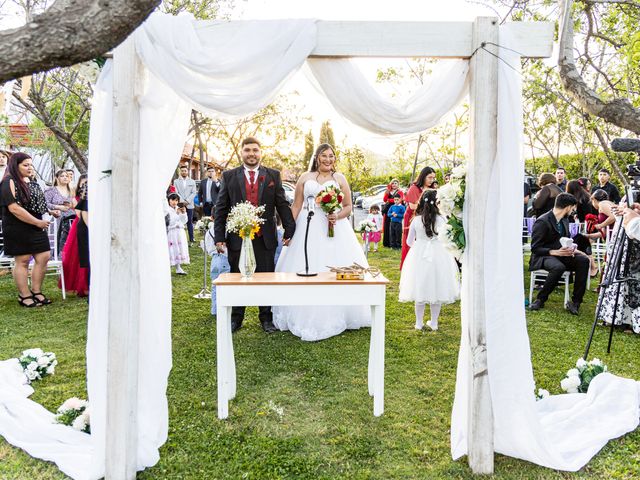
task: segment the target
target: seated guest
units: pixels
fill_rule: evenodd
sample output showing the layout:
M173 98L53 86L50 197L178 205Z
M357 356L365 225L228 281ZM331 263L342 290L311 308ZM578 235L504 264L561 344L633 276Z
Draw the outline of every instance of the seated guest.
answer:
M541 188L534 197L533 203L534 215L538 218L552 209L556 198L563 191L556 185L556 177L550 173L542 173L538 179L538 184Z
M539 217L533 226L531 246L531 257L529 267L531 271L542 269L549 271L542 289L539 293L536 300L529 306L529 310L539 310L543 307L549 296L558 283L565 271L575 271L575 280L572 300L566 304L566 309L572 314L577 315L586 289L587 276L589 271L589 259L583 252L569 248L561 247L560 237L569 237L569 223L568 218L577 205L577 200L572 194L562 193L556 197L554 208L549 212Z
M616 204L610 200L606 191L598 188L591 196L591 199L594 209L598 212L597 221L593 223L593 227L594 232L588 234L589 238L595 239L599 238L605 240L607 239L607 230L612 227L615 222L616 217L614 212Z

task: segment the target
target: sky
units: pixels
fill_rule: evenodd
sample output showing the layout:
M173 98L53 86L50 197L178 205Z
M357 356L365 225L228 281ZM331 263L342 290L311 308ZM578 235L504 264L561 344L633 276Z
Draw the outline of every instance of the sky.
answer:
M398 21L470 21L479 16L496 16L495 12L480 5L459 0L325 0L321 2L304 0L236 0L236 8L232 15L233 19L317 18L325 20L375 20ZM330 119L337 142L344 141L347 146L359 145L380 154L387 156L392 154L398 139L403 137L385 137L371 133L352 124L341 117L330 104L327 99L312 86L301 71L290 80L283 92L294 90L299 91L306 104L305 112L313 117L312 131L316 140L322 122ZM365 75L375 86L376 69L405 63L402 59L361 59L355 60ZM389 90L377 84L376 89L389 94ZM418 138L416 133L405 138Z

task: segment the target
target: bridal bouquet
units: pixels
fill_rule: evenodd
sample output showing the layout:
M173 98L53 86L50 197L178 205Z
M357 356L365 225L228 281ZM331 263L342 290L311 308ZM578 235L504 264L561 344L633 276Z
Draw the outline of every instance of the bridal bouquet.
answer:
M55 367L58 363L55 354L52 352L43 352L43 350L39 348L25 350L19 360L20 363L24 370L25 375L30 383L35 380L39 380L44 377L55 373Z
M576 367L568 370L565 377L560 384L562 389L568 393L586 393L590 383L594 377L601 373L609 371L608 370L607 366L603 364L601 360L596 358L588 362L581 358L579 358L576 363Z
M375 232L379 231L377 225L373 222L368 220L364 220L360 222L356 228L356 231L359 232L364 233Z
M448 218L445 228L441 229L438 234L438 238L444 245L455 257L459 259L464 251L466 244L462 214L464 204L466 171L464 166L461 165L453 169L450 182L438 188L437 193L438 204L440 212Z
M85 400L74 397L68 399L59 407L55 416L56 423L70 426L75 429L87 433L91 433L90 428L90 410L89 403Z
M251 241L260 229L260 225L265 221L261 216L265 210L264 206L257 207L247 201L236 204L231 210L228 216L226 226L227 232L236 233L242 238L249 238Z
M316 195L316 203L326 214L332 214L340 210L343 199L343 194L338 186L328 185ZM329 222L328 233L328 237L334 237L334 225Z

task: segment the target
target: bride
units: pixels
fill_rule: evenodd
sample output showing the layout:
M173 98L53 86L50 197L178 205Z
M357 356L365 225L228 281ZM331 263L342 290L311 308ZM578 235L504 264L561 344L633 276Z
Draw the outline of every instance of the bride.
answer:
M350 189L345 177L335 171L336 153L330 144L322 144L316 149L309 171L304 173L297 182L292 212L296 222L296 232L288 247L284 247L275 268L275 272L299 272L305 269L304 246L307 213L303 207L308 197L315 197L323 189L329 185L338 186L343 194L342 210L329 216L319 208L315 208L315 214L311 219L308 238L309 271L324 272L329 270L326 266L346 266L356 262L361 265L368 266L367 260L352 228L349 219L352 209ZM306 341L322 340L338 334L347 329L356 329L371 325L370 307L364 306L298 306L277 307L273 306L273 320L276 327L281 330L289 330L295 335ZM334 237L328 237L329 222L334 225Z

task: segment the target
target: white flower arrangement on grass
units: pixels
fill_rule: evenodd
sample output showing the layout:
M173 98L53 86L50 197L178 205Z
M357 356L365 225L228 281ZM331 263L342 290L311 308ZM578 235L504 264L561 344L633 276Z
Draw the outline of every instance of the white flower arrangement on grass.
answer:
M466 184L466 170L464 164L453 169L450 179L450 182L438 188L437 195L439 209L441 214L447 217L447 224L438 233L438 238L444 245L458 260L462 255L466 246L463 221L462 219Z
M261 225L265 220L261 216L265 210L264 205L257 207L247 201L237 204L232 208L227 218L226 228L227 232L238 234L242 238L246 237L253 239L255 235L259 230Z
M45 352L39 348L24 350L19 360L24 372L29 384L33 381L42 379L46 376L55 374L55 367L58 363L55 354L52 352Z
M536 400L541 400L550 396L550 392L549 391L545 389L539 388L536 393Z
M70 426L75 429L87 433L91 433L90 424L90 417L91 413L88 401L80 399L76 397L73 397L66 400L58 409L55 417L56 423Z
M590 383L595 376L608 371L607 366L603 364L601 360L596 358L588 362L581 358L579 358L576 363L576 367L568 370L565 377L560 384L562 389L568 393L586 393Z
M375 232L379 231L377 225L373 222L368 220L364 220L360 222L356 228L356 232Z

